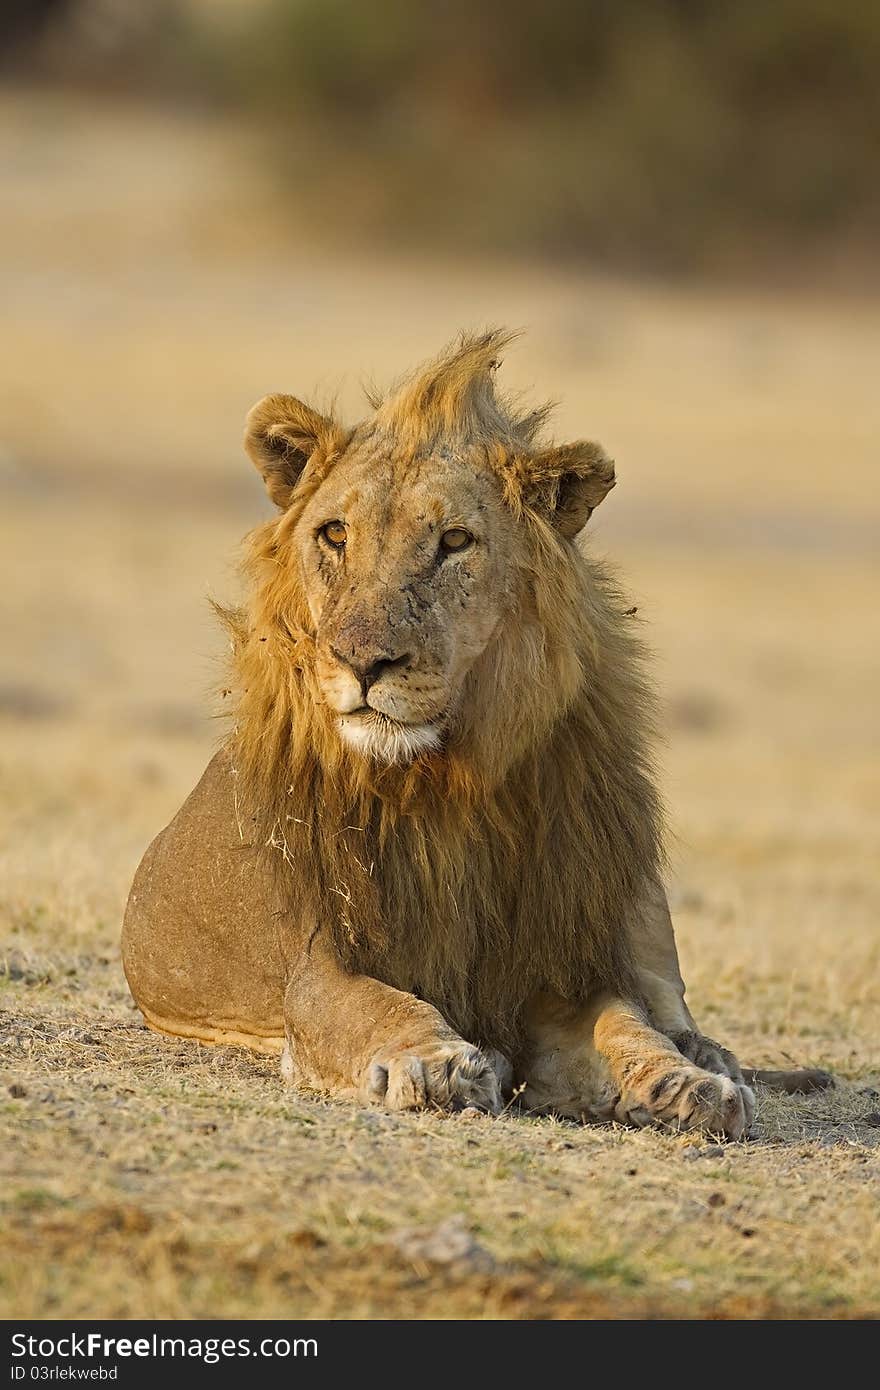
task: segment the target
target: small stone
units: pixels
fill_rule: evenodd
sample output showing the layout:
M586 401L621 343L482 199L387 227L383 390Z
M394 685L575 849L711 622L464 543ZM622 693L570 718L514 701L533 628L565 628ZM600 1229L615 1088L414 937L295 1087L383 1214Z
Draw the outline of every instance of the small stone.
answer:
M421 1230L408 1228L393 1234L388 1242L406 1259L418 1263L437 1265L465 1265L484 1270L492 1270L495 1262L490 1252L480 1245L467 1229L463 1216L457 1214L431 1229Z
M726 1199L722 1193L717 1191L709 1194L707 1199L707 1203L710 1208L717 1208L725 1205Z

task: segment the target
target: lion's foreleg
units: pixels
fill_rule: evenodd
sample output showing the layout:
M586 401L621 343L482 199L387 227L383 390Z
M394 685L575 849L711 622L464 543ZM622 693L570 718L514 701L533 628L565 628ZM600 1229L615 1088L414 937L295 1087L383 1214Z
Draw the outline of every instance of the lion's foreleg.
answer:
M737 1138L747 1132L754 1117L754 1098L751 1091L740 1081L691 1062L667 1036L652 1027L642 1009L633 1002L607 997L598 1005L592 1035L597 1051L605 1060L619 1090L616 1117L635 1124L661 1123L680 1129L698 1129Z
M668 1037L687 1059L705 1070L727 1076L741 1086L745 1083L738 1061L730 1051L706 1036L699 1030L685 1002L685 988L680 969L673 927L665 892L661 884L655 881L649 884L638 906L631 933L640 990L651 1020L657 1029Z
M641 895L629 924L629 932L641 990L655 1026L669 1036L696 1030L696 1025L685 1002L685 987L680 968L673 926L664 889L659 881L651 880Z
M640 988L652 1021L688 1059L706 1070L728 1076L739 1085L760 1083L772 1089L794 1094L823 1089L833 1084L833 1079L827 1072L817 1069L799 1069L775 1071L758 1071L741 1068L737 1058L727 1049L700 1032L685 1002L685 988L680 969L673 926L664 889L657 881L649 885L639 904L632 935Z
M347 972L319 935L293 964L286 989L284 1008L286 1043L281 1069L288 1080L317 1089L352 1094L397 1110L433 1105L451 1108L475 1107L497 1112L501 1105L499 1083L490 1059L457 1035L432 1005L365 975Z
M523 1101L529 1108L572 1116L618 1120L642 1125L663 1123L679 1129L701 1129L737 1138L749 1128L755 1110L752 1094L745 1086L724 1075L712 1073L688 1061L669 1038L653 1027L639 1005L602 993L583 1006L570 1005L550 994L533 999L527 1019L529 1042L517 1071L524 1085Z

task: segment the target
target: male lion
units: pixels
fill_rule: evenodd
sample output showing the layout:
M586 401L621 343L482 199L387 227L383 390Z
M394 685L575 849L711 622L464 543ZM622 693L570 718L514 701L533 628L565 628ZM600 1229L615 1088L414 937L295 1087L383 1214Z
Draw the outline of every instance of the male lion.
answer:
M279 1051L289 1080L401 1109L426 1105L499 1111L514 1087L531 1110L744 1135L753 1119L754 1098L733 1055L699 1033L687 1008L661 876L661 817L650 765L651 701L638 640L614 582L580 544L584 525L615 482L613 463L596 443L541 444L546 409L525 414L494 392L493 376L508 334L467 337L409 379L350 430L287 395L269 395L250 411L244 443L280 513L250 537L248 606L224 614L233 635L235 728L176 817L148 849L132 887L122 936L126 978L149 1026L166 1033Z

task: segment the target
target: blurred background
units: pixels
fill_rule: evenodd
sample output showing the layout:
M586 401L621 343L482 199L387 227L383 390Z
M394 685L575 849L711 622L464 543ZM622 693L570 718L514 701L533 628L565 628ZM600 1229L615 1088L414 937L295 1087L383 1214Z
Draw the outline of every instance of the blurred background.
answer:
M234 596L239 537L269 510L239 443L246 409L267 390L289 390L357 418L363 379L388 381L463 329L501 322L528 330L503 369L509 386L559 401L557 437L595 436L617 459L620 485L594 519L593 546L620 565L656 649L668 737L663 776L674 832L671 878L686 971L700 1021L754 1061L810 1060L858 1074L876 1041L879 806L877 603L880 140L880 9L868 0L600 0L488 1L224 0L6 0L0 19L0 540L2 544L0 712L0 930L10 979L60 990L58 1007L128 1008L115 948L123 899L140 852L193 784L221 731L222 642L209 617L206 595Z

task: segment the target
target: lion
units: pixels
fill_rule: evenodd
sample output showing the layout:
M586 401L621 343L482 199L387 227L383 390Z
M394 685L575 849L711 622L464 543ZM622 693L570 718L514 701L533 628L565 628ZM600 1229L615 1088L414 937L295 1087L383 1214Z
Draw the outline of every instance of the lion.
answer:
M403 1110L421 1107L499 1112L515 1097L528 1110L575 1118L703 1130L736 1139L748 1133L756 1109L753 1088L732 1053L701 1034L688 1010L662 878L662 815L652 765L656 707L636 626L611 573L589 553L584 528L615 483L614 463L596 442L553 444L544 439L548 408L525 410L495 389L496 368L512 334L496 331L463 337L384 396L370 396L368 417L350 429L289 395L269 394L249 413L244 444L280 514L253 530L247 553L248 600L244 608L219 610L231 634L234 725L186 803L149 848L136 874L125 913L122 956L130 989L149 1027L172 1035L281 1053L282 1075L293 1084ZM778 1074L786 1089L822 1083L820 1073Z

